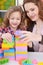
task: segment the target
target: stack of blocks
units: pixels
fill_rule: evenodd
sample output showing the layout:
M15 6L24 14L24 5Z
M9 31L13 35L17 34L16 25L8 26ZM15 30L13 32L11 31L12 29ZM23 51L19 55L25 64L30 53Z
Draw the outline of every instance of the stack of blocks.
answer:
M15 34L15 40L16 40L16 59L18 62L19 60L24 58L24 59L27 59L27 43L23 43L22 41L19 41L19 38L21 36L23 37L23 35L20 32L22 31L18 31L18 29ZM19 42L18 41L19 41Z
M4 39L2 45L2 49L5 50L12 48L13 48L14 44L14 42L11 42L11 43L7 41Z
M16 49L12 48L8 50L4 50L4 57L9 59L10 60L15 60L15 50Z
M12 42L10 43L4 39L2 44L2 48L4 52L4 58L8 58L10 60L15 60L15 51L16 53L14 46L15 42L14 44L14 37L12 37Z
M2 49L0 49L0 58L3 58L4 57L4 53Z
M10 60L15 60L16 59L18 61L22 59L27 59L27 43L24 43L22 41L19 41L19 37L21 36L21 37L25 37L22 35L20 30L18 30L15 32L15 41L14 41L14 37L12 38L13 41L12 41L12 43L10 43L4 39L2 44L2 49L4 50L4 57L10 59ZM13 47L15 43L15 48ZM14 42L16 42L14 43ZM18 41L19 41L19 42Z

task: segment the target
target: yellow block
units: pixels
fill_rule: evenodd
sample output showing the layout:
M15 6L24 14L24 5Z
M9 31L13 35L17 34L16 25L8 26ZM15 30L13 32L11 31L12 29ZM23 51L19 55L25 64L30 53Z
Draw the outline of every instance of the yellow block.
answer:
M4 49L13 48L14 44L9 44L5 43L7 44L2 43L2 49Z
M16 52L16 54L27 54L27 52L18 52L20 51Z
M15 56L15 53L4 53L4 56Z
M38 65L43 65L43 62L38 62Z
M27 43L16 43L16 46L23 46L23 47L27 46Z

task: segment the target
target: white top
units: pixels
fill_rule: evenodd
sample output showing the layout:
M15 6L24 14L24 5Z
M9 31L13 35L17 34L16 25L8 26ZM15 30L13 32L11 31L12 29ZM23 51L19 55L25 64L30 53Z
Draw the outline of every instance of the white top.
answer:
M33 33L37 33L43 35L43 22L39 22L39 23L35 25L33 29ZM43 51L43 45L38 43L40 42L38 41L39 42L35 42L37 41L33 42L34 46L34 50L37 52L38 51ZM39 47L40 47L40 48L39 49Z

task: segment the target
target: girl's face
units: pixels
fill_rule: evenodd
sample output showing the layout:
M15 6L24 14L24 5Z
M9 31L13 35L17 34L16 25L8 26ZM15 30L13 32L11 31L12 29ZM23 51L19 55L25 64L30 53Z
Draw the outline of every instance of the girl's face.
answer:
M16 28L17 28L21 21L21 15L19 11L18 11L11 13L9 20L9 23L11 27Z
M33 21L36 21L39 17L39 13L38 6L31 2L30 3L26 3L24 6L26 12L28 17Z

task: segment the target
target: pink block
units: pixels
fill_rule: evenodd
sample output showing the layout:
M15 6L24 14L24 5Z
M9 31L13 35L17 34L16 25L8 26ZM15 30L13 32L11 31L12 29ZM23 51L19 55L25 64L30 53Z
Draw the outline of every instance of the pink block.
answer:
M35 65L39 64L37 63L39 62L35 59L31 62Z
M28 59L25 57L18 57L17 56L16 61L20 61L22 59Z
M25 58L26 59L27 59L27 55L25 54L23 55L22 53L21 55L19 54L17 55L16 56L16 60L18 61Z
M0 49L0 53L3 53L3 51L4 50Z
M9 58L9 60L15 60L15 58Z
M16 51L25 51L23 52L27 51L27 47L16 47Z

